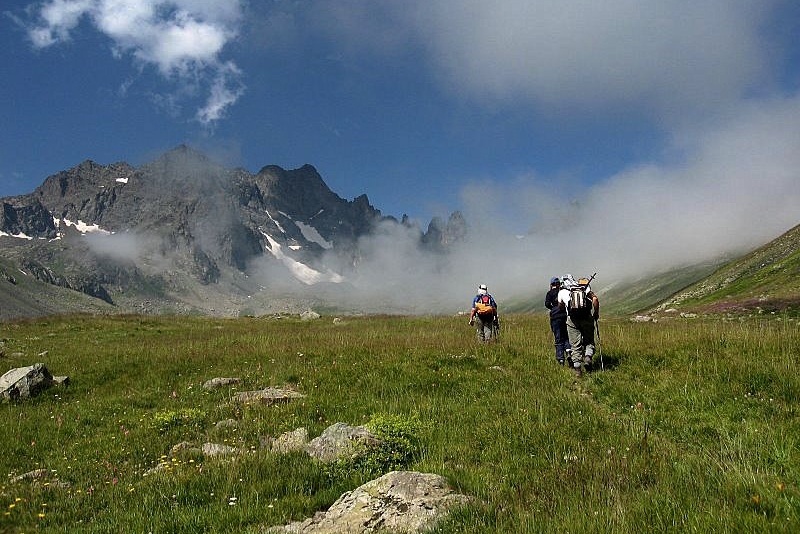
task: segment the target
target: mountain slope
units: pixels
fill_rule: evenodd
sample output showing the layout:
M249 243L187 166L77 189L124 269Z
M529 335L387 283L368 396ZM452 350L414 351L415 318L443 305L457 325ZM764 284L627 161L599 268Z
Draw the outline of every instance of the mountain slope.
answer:
M800 313L800 224L769 243L746 255L721 267L707 277L681 290L659 304L653 311L663 311L669 309L705 313L766 311L771 312L786 311L792 313Z

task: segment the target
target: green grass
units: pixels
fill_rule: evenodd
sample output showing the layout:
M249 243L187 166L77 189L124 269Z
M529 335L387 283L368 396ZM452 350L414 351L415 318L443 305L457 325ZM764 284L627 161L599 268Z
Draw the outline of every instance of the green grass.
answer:
M800 325L787 317L772 316L730 321L714 318L637 323L608 318L600 322L604 368L575 382L569 371L556 365L547 318L541 315L505 315L500 344L478 345L464 317L353 317L334 324L330 316L314 321L245 318L232 320L186 317L69 317L0 324L0 372L42 361L54 375L69 375L71 386L51 389L28 402L0 406L0 532L259 532L262 528L308 517L374 475L383 458L350 467L323 468L301 453L275 455L260 447L261 439L304 426L314 438L332 423L369 424L406 448L391 457L391 466L441 474L459 491L477 497L475 504L457 511L439 526L437 532L800 532L800 388L796 354L800 353ZM236 391L289 385L307 396L280 406L241 406L230 402ZM235 458L171 457L170 448L181 441L222 443L251 451ZM240 385L207 392L201 384L213 377L241 377ZM47 478L11 483L12 477L37 469L48 469ZM216 431L215 422L231 418L239 425ZM145 474L160 463L166 468Z

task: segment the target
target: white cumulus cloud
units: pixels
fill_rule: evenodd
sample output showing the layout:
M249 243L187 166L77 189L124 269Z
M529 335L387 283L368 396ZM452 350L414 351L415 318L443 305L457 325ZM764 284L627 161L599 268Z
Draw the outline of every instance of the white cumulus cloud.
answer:
M112 41L112 51L117 58L132 57L142 67L155 67L162 77L192 84L209 84L207 101L196 117L201 123L210 123L222 117L226 109L235 103L244 90L241 71L233 62L220 59L224 48L237 37L242 17L241 0L49 0L36 8L36 21L28 26L28 34L35 48L44 48L68 41L81 22L86 20Z

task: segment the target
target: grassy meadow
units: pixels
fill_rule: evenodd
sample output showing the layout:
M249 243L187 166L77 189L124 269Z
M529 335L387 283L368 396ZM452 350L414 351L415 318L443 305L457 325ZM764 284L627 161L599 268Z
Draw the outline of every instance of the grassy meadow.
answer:
M720 318L674 319L645 324L612 318L600 320L603 368L576 381L569 370L556 366L547 316L504 315L500 343L479 345L465 317L326 317L306 322L295 318L69 317L0 324L0 372L42 361L54 375L69 375L71 385L50 389L26 403L0 403L0 532L254 533L325 510L343 493L375 477L376 470L401 467L444 475L457 491L477 497L473 505L454 512L436 528L443 533L622 532L800 532L800 380L797 373L800 327L796 318L767 315L724 321ZM263 438L306 426L312 439L334 422L374 425L382 421L400 437L401 454L362 465L320 466L303 453L275 454L260 446ZM280 406L244 406L231 402L236 391L289 386L307 396ZM247 449L250 453L226 458L171 458L170 448L181 441L219 443ZM207 391L201 385L213 377L240 377L240 385ZM17 476L39 469L46 470L40 479L14 481ZM216 422L235 418L238 426L216 429Z

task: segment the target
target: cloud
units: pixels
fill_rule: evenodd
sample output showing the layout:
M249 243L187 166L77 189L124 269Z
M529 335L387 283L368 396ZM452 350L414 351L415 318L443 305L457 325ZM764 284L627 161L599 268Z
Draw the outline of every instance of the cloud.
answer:
M370 0L351 0L337 3L311 2L307 8L320 31L333 39L340 49L363 54L420 54L420 62L446 93L491 106L501 103L516 107L525 103L541 112L577 115L612 111L645 114L657 120L671 120L726 105L759 85L769 82L770 68L776 60L763 27L781 1L711 0L668 2L625 0L591 1L507 0L499 3L480 0L413 0L376 6Z
M500 99L529 98L542 105L587 107L637 103L666 108L693 102L701 105L737 97L763 74L762 66L767 58L758 40L759 23L767 12L770 3L712 0L667 3L624 0L593 2L570 0L559 2L520 0L497 3L463 0L459 10L444 2L421 3L416 21L422 35L426 36L431 60L442 73L444 82L473 96Z
M119 59L130 56L142 67L153 66L164 79L189 84L210 84L208 100L195 116L201 123L208 124L221 118L227 108L234 104L243 93L242 72L233 62L221 60L223 49L237 37L242 15L241 0L51 0L38 7L36 22L28 26L28 34L34 47L45 48L68 41L84 18L112 41L112 53Z

